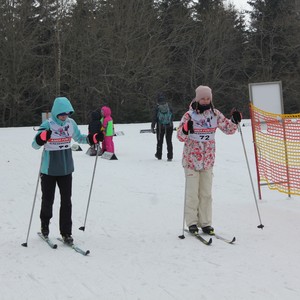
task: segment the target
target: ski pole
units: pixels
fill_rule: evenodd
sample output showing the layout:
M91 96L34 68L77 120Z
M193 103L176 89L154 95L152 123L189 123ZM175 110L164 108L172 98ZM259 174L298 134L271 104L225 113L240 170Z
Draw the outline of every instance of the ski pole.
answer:
M258 228L263 229L264 225L262 224L259 210L258 205L257 198L255 192L253 181L251 173L248 159L246 150L245 145L241 128L240 123L238 123L238 129L240 133L241 139L243 146L245 156L247 164L249 175L252 187L253 194L255 202L258 215L259 221L260 221L260 225L257 226Z
M85 227L88 213L89 207L91 196L92 190L94 179L96 168L98 158L99 154L99 151L100 147L98 142L96 145L97 150L96 151L96 156L94 166L92 178L90 188L88 199L86 211L84 223L85 224L78 229L84 231L85 231Z
M26 241L25 243L21 244L22 246L27 247L28 243L28 240L31 227L32 221L34 210L36 200L37 192L39 184L41 170L43 158L45 150L44 148L41 156L41 160L38 174L38 178L37 180L35 192L33 202L31 213L28 229Z
M184 239L185 237L184 233L185 221L185 214L186 200L187 184L187 179L185 179L185 187L184 202L183 217L182 231L182 235L178 236L180 239ZM186 175L185 176L186 178Z

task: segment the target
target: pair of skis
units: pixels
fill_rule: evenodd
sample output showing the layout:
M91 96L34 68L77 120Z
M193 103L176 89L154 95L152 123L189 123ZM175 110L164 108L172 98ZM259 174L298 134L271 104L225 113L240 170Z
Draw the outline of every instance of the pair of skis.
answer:
M86 256L91 252L88 250L84 250L74 244L75 243L68 244L63 241L64 240L60 238L56 238L65 245L71 248L77 252L85 256ZM52 241L49 237L44 237L41 232L36 233L39 235L41 239L47 243L52 249L57 249L57 244Z
M184 231L189 233L189 234L193 236L199 240L204 244L206 245L210 245L212 242L212 238L209 238L209 240L206 239L201 235L197 232L193 233L190 233L186 228ZM233 244L236 240L236 239L234 236L232 239L228 239L222 236L215 233L214 234L210 236L212 236L229 244ZM184 236L179 236L179 238L184 238Z

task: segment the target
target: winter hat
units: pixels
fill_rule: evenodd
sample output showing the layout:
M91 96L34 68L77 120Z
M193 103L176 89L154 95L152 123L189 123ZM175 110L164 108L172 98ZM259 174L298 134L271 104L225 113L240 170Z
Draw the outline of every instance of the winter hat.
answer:
M157 97L157 102L158 104L162 104L166 103L166 99L164 93L162 92L160 92Z
M209 97L212 103L212 91L208 86L204 86L200 85L201 86L197 87L195 91L196 93L195 101L199 101L202 97L203 98Z

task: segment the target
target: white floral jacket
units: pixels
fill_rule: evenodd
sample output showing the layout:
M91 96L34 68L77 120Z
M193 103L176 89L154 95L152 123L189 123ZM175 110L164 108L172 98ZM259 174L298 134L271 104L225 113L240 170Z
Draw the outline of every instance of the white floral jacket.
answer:
M214 114L212 110L206 110L201 115L191 110L187 111L183 116L177 131L177 137L179 141L184 142L182 163L183 167L197 171L209 169L213 167L215 160L215 142L214 133L218 127L223 132L228 135L233 134L236 132L238 126L228 119L218 110L214 108ZM195 134L189 135L184 134L182 130L184 124L191 119L193 121ZM200 138L200 134L204 133L208 130L210 135L205 135ZM203 137L207 138L202 139Z

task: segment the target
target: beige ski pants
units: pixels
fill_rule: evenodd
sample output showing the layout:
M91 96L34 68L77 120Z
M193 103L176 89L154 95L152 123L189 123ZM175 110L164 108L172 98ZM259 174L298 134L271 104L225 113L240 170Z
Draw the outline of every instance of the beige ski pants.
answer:
M212 182L213 174L212 169L206 170L196 171L188 169L185 169L186 184L185 191L185 217L186 225L189 226L195 224L199 227L211 226L212 222Z

